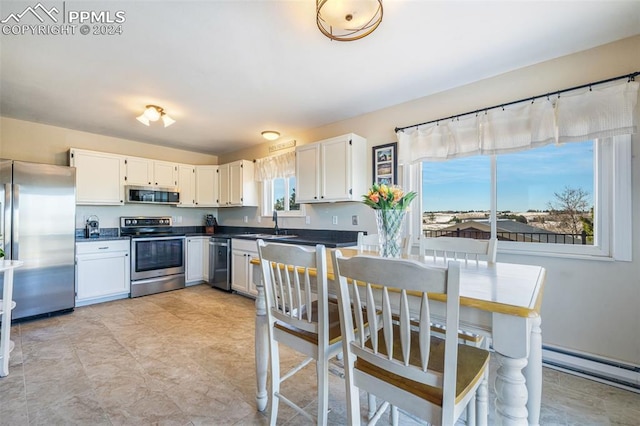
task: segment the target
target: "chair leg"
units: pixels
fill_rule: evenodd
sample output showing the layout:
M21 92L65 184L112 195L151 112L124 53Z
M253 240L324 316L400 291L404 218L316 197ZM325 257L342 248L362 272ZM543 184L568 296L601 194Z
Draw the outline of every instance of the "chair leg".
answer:
M476 422L477 426L487 426L488 420L488 376L489 372L487 368L484 375L484 376L480 385L477 390L476 397Z
M277 395L280 391L280 367L278 343L272 340L270 343L270 359L271 381L270 404L271 402L270 411L270 425L275 426L278 413L279 398Z
M399 414L398 409L396 406L392 405L390 406L390 410L391 424L394 426L398 426L399 424Z
M328 409L328 390L329 385L328 366L328 360L325 354L320 354L316 362L318 397L318 402L317 425L327 425Z
M376 398L374 394L368 393L368 420L372 419L376 412Z
M356 426L360 426L361 422L360 405L360 393L358 388L353 383L353 368L355 357L353 354L349 355L344 355L344 362L345 382L347 405L347 421L349 425Z
M477 396L475 393L474 396L471 398L466 407L466 422L467 426L476 426L476 406Z

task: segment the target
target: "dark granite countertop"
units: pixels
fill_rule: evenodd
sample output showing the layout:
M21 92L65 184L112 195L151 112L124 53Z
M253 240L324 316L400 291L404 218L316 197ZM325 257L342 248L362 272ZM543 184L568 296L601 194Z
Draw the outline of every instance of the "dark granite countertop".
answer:
M320 230L304 229L281 229L279 233L281 237L274 235L274 228L226 227L219 227L213 237L218 236L228 238L235 238L255 240L261 237L261 235L270 235L262 238L266 241L314 246L317 244L322 244L329 248L352 246L357 244L357 231Z
M191 226L187 227L173 227L175 233L183 234L189 237L201 236L205 237L238 238L252 240L256 240L262 235L264 240L269 241L313 246L317 244L322 244L328 247L343 247L356 245L358 231L325 230L307 229L280 229L281 238L275 236L273 228L223 226L217 226L215 234L209 234L204 232L204 227L198 226ZM101 228L99 238L84 238L84 229L76 229L76 242L106 241L113 240L129 239L128 235L124 237L119 236L118 228ZM266 235L270 235L270 237L264 237Z

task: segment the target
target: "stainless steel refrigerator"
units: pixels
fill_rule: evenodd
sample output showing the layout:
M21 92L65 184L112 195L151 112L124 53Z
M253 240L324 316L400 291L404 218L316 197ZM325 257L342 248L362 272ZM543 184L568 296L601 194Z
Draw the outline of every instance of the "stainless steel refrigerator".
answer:
M12 314L13 319L18 319L73 310L75 303L75 169L70 167L5 160L0 160L0 229L2 246L7 259L21 260L25 264L14 271L14 289L13 294L16 307Z

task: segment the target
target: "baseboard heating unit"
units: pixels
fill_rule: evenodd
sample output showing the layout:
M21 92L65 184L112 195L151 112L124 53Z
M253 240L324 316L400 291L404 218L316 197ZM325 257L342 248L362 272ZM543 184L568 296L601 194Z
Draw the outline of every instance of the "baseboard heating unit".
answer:
M550 368L576 375L631 391L640 393L640 366L625 363L618 361L579 352L568 350L558 347L543 345L543 365Z

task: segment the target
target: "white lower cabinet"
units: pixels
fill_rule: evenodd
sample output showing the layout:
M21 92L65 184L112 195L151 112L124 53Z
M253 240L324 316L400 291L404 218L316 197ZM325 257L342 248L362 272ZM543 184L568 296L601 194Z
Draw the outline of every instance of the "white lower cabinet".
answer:
M208 281L209 245L209 241L210 237L206 236L198 236L194 237L187 237L186 242L186 268L185 277L186 285L191 285L198 284L204 281Z
M251 240L237 239L232 239L231 268L231 276L232 290L236 291L243 294L255 297L257 294L257 290L253 282L253 268L249 261L258 258L257 246L255 241Z
M121 240L76 242L76 306L81 306L129 297L130 290L130 240Z

